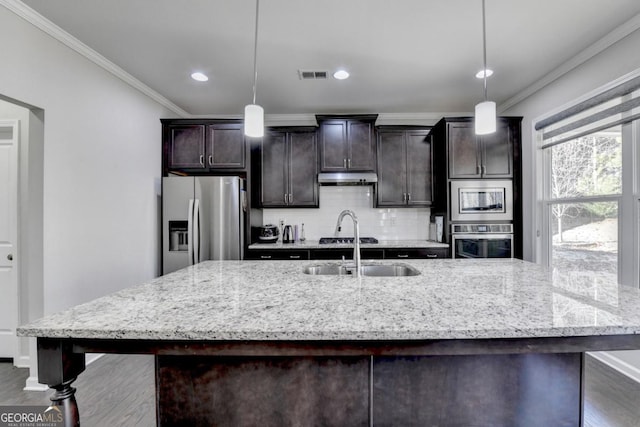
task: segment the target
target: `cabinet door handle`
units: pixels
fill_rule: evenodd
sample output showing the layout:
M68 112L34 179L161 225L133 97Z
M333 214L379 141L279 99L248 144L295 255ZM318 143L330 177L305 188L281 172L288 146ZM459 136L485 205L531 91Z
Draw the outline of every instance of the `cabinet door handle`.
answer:
M486 175L486 165L482 165L481 169L482 171L482 175Z
M199 161L201 165L202 166L204 167L205 166L204 161L204 155L200 155L200 157Z
M343 168L345 168L346 170L347 166L347 160L345 157L343 160Z
M269 255L261 255L260 258L263 259L270 259L273 257Z
M403 203L406 203L406 193L402 193L403 201Z
M481 169L480 165L477 164L476 167L476 174L479 174L477 175L481 174Z
M407 254L397 254L397 258L407 258L410 256Z
M299 259L302 257L299 255L290 255L290 257L288 258L293 259Z
M408 204L411 200L411 194L409 193L407 193L407 202Z
M347 167L350 168L351 168L351 160L349 157L347 160Z
M286 193L284 193L284 203L287 204L288 200L288 194Z
M208 160L209 165L212 166L213 166L213 156L211 155L209 155Z
M427 258L437 258L437 254L427 254L427 256L426 254Z
M294 203L293 202L293 200L292 193L289 193L288 202L290 204Z

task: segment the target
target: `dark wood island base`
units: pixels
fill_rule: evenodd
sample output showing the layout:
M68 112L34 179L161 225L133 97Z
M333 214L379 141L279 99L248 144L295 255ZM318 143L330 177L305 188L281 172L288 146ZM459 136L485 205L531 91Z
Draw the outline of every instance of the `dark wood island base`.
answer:
M156 355L157 424L161 426L327 425L338 426L394 425L489 426L582 426L584 351L640 349L640 335L617 335L584 337L402 341L179 341L145 340L38 339L39 380L58 390L53 399L65 409L67 426L80 425L71 382L84 370L84 353L139 353Z

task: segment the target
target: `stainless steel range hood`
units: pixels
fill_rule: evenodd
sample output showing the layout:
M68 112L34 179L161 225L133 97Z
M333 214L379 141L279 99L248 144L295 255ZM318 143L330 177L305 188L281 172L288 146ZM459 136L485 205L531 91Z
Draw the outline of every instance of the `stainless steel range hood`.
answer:
M374 184L378 181L376 173L371 172L348 172L344 173L318 173L318 182L322 185L369 185Z

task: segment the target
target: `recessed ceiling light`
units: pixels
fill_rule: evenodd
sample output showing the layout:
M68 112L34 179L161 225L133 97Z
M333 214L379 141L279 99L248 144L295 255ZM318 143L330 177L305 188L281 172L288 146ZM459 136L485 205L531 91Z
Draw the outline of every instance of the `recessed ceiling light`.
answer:
M349 77L349 73L345 70L337 70L333 75L333 77L339 80L347 79Z
M485 70L481 70L476 73L475 77L480 79L485 77L484 73L485 71ZM489 69L486 69L486 75L488 77L489 77L493 74L493 70Z
M192 79L202 82L208 81L208 76L200 72L195 72L191 74Z

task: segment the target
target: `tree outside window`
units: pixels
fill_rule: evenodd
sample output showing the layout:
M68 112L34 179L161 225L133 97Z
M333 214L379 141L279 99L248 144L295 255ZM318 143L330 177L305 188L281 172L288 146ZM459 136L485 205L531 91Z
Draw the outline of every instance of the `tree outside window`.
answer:
M618 199L622 192L622 141L620 129L614 129L603 132L599 132L551 147L551 194L550 207L552 224L552 265L563 270L586 271L600 271L616 274L618 266Z

